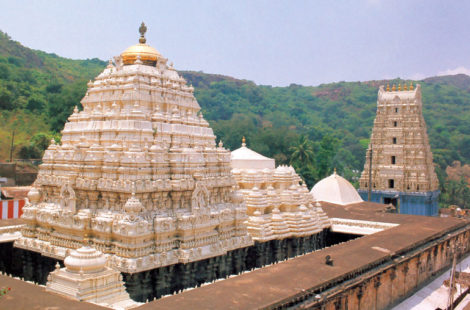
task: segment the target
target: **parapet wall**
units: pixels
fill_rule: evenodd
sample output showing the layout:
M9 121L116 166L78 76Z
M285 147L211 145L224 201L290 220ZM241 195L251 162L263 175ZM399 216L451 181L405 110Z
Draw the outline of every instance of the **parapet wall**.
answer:
M458 229L424 245L409 251L400 256L396 255L380 265L371 268L362 274L352 275L350 280L343 281L339 284L316 295L314 288L302 296L297 296L268 308L272 309L279 309L286 306L299 305L305 309L387 309L409 296L435 276L443 272L445 268L451 265L455 248L457 258L462 258L470 249L469 245L470 237L470 226L468 225L463 228Z

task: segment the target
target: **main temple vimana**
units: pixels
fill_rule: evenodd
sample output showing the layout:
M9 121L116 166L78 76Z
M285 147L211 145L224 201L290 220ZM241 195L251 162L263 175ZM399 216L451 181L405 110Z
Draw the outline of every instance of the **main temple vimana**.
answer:
M218 143L194 96L194 88L180 76L169 61L145 41L146 26L142 22L138 44L131 46L110 61L106 68L91 82L81 102L82 109L75 108L64 127L60 144L51 141L22 212L21 225L8 229L8 234L19 233L5 242L0 242L0 271L45 286L45 292L116 309L142 308L187 309L235 308L384 309L404 298L451 263L457 249L460 256L467 252L470 235L470 223L449 218L421 217L396 213L435 215L437 211L438 182L432 164L432 156L422 115L421 90L419 86L379 90L377 114L358 193L350 183L336 173L321 181L311 191L291 166L276 166L275 161L249 149L244 137L240 148L231 152Z

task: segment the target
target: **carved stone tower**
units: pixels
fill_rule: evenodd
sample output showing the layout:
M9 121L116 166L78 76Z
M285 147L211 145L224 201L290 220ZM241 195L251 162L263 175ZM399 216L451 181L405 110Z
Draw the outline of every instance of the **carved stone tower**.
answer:
M231 174L230 151L216 146L214 133L204 118L193 94L194 88L187 83L158 51L146 44L145 34L146 26L141 25L139 43L130 47L112 61L95 80L88 83L88 89L81 102L83 110L75 109L64 128L60 146L53 141L46 151L33 188L28 195L30 202L23 210L27 224L15 246L61 260L72 250L81 246L84 234L89 235L92 246L109 256L109 266L126 273L134 273L170 265L197 261L225 254L229 251L253 245L244 223L247 218L244 202L234 193L236 183Z
M397 207L400 213L433 216L438 215L438 180L434 170L432 155L426 130L426 126L422 113L421 87L418 83L415 89L410 85L398 86L398 89L387 86L386 91L382 85L378 91L377 112L364 167L360 180L360 194L364 200L368 199L369 186L371 185L371 198L372 202L390 203ZM372 152L372 182L369 181L370 165L370 156Z

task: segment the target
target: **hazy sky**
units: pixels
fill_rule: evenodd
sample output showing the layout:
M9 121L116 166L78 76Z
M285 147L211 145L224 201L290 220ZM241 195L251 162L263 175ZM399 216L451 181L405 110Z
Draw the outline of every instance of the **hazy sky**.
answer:
M412 1L361 0L351 1L332 0L326 1L222 0L170 1L38 1L0 0L0 29L25 46L50 52L69 58L98 58L106 60L138 41L138 28L142 20L148 25L147 42L158 50L180 70L201 70L208 73L217 73L254 81L259 84L283 86L293 83L311 85L339 81L358 81L399 77L416 79L446 73L470 73L470 1Z

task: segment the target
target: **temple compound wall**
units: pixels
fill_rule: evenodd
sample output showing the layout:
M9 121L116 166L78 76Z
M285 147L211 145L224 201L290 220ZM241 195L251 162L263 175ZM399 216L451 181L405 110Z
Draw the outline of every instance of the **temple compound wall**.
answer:
M360 180L360 196L367 201L369 189L371 189L371 201L381 203L392 204L398 209L399 213L432 216L438 216L438 181L434 168L432 154L429 144L425 122L422 113L422 103L421 88L419 84L414 88L412 84L408 87L405 83L402 89L400 84L396 90L395 84L392 89L381 86L378 92L377 111L364 167Z
M346 279L337 283L324 283L322 287L313 288L306 294L311 296L303 300L306 296L300 296L270 307L272 309L279 309L294 305L303 309L336 310L387 309L395 305L415 292L432 278L441 273L447 267L451 266L454 254L460 259L470 251L470 226L466 226L429 243L411 250L406 253L392 257L390 262L373 266L362 266L366 272L342 276Z

